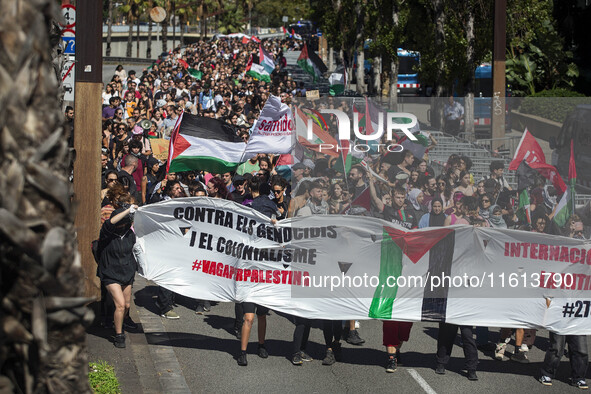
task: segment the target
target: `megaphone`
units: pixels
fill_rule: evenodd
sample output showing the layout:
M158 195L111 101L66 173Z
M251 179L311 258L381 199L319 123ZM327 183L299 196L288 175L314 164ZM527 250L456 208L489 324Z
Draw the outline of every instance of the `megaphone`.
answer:
M141 128L145 130L149 130L152 124L151 120L143 119L139 124Z

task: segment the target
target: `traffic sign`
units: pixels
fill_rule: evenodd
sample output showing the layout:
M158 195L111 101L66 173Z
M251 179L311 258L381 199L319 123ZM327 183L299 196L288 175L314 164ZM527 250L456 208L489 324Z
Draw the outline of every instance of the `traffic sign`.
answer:
M65 62L62 68L61 73L62 82L64 91L64 101L74 101L75 72L75 61L74 57L69 56Z
M66 28L72 28L75 26L76 20L76 11L75 6L68 4L64 5L62 5L62 9L61 7L63 17L65 21L65 24L59 24Z
M61 37L64 42L64 54L68 54L75 55L75 34L74 30L70 29L64 29L62 32L62 37Z

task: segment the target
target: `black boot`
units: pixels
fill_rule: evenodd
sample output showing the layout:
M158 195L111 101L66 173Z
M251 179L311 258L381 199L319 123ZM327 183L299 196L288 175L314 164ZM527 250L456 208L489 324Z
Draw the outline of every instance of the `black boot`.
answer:
M114 338L114 346L118 348L124 348L126 347L125 338L125 334L123 333L119 334L116 334Z

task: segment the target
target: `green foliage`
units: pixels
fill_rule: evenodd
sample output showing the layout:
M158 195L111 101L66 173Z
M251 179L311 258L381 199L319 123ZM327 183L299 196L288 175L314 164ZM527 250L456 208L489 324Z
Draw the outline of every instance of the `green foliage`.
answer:
M512 85L513 93L517 96L533 95L536 91L560 88L573 88L575 81L579 74L578 68L572 61L573 56L571 52L564 50L564 44L563 39L556 30L553 23L552 8L551 2L535 2L523 0L513 0L508 3L513 5L515 13L508 13L508 31L509 35L506 68L507 81Z
M89 363L89 383L94 393L99 394L117 394L121 393L118 380L114 372L114 368L106 362L100 361L95 363L93 362Z
M252 12L253 22L260 26L279 27L285 24L282 20L282 16L287 16L288 20L287 24L293 23L293 20L304 20L309 19L312 10L310 6L310 2L306 0L293 0L289 1L277 0L262 0L254 2ZM245 14L247 14L247 10L245 10Z
M219 25L219 32L223 34L229 34L233 33L240 32L244 29L244 17L241 9L237 6L230 7L226 7L223 12L220 18Z
M538 116L561 123L563 122L568 114L573 111L576 106L580 104L591 104L591 98L586 97L582 94L561 88L546 90L536 93L529 97L524 98L519 109L521 113L529 114Z

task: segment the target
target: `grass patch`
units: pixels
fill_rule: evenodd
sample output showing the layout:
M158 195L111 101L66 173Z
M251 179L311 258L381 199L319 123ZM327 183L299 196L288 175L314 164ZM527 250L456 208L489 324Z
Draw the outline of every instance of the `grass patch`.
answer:
M89 362L89 383L94 393L101 394L117 394L121 393L118 380L114 371L114 367L103 361Z

